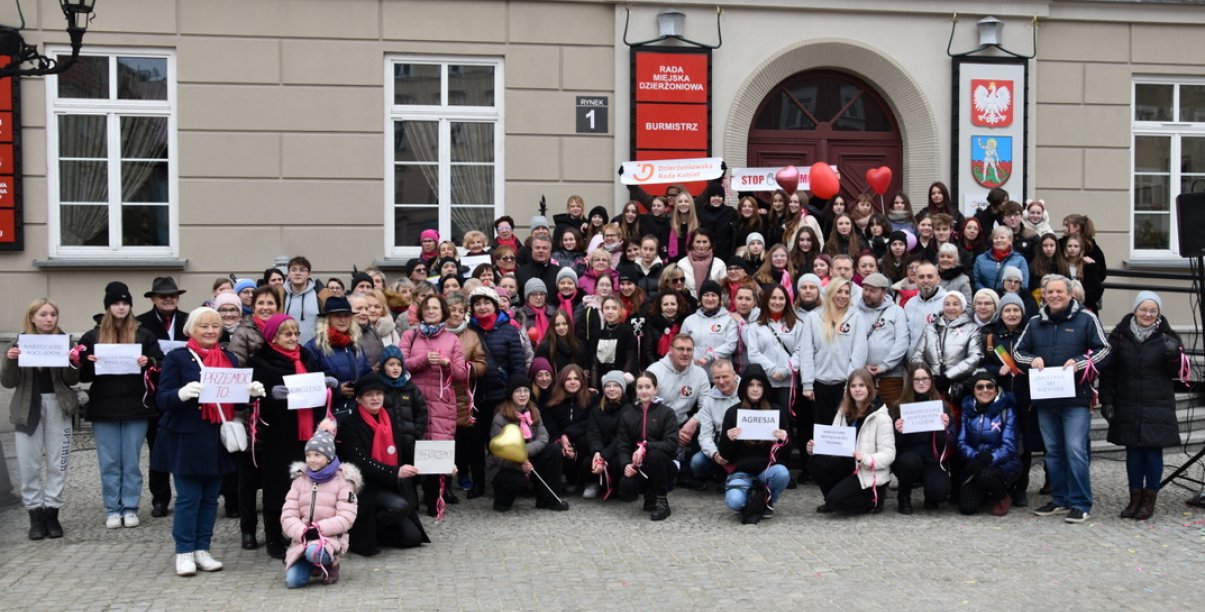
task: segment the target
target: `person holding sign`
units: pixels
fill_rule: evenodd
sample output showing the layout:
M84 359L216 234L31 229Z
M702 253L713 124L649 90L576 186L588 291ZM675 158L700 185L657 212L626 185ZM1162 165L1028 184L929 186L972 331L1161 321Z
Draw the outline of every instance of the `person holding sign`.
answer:
M164 411L159 423L159 438L151 453L151 468L171 473L177 493L172 532L176 550L175 567L178 576L192 576L198 571L220 571L224 565L209 554L224 475L235 471L235 462L220 439L221 424L235 419L234 404L197 402L203 391L202 368L234 368L238 358L218 345L224 330L220 316L214 308L200 307L189 313L183 332L189 337L186 347L174 349L164 358L159 387L156 392L157 404ZM261 383L253 381L247 386L250 397L263 397L266 391Z
M253 379L262 382L272 393L261 401L259 413L252 415L252 438L254 443L247 454L256 453L258 468L244 466L240 504L240 525L243 549L250 550L258 548L254 488L257 481L262 486L264 526L268 555L274 558L283 558L287 547L278 519L290 485L288 470L291 464L304 458L304 446L327 411L325 407L294 410L288 409L288 390L284 382L284 376L322 371L319 363L311 352L300 345L300 327L297 321L284 313L270 316L263 326L263 335L266 341L247 363L253 368ZM337 387L338 382L335 378L325 377L327 388Z
M378 375L385 384L385 408L389 413L404 441L403 446L411 446L419 440L453 440L454 434L446 433L449 417L445 415L437 417L432 414L432 402L407 367L401 350L395 346L386 346L383 352ZM428 515L436 516L436 499L438 495L438 477L428 477L422 482L426 496ZM455 503L459 501L450 491L445 496L446 503ZM433 434L433 428L440 427L445 433ZM449 387L442 391L449 397L453 393ZM454 427L454 405L451 419Z
M824 494L824 504L816 509L820 513L839 511L849 513L881 511L890 478L890 470L896 456L895 438L890 414L875 390L873 376L864 368L859 368L849 375L840 407L832 422L833 427L853 427L855 432L855 450L852 457L840 457L825 455L813 455L809 462L809 469ZM815 440L808 442L807 451L811 454L815 452Z
M1092 397L1091 376L1113 356L1098 318L1072 298L1072 281L1064 276L1053 274L1045 277L1042 294L1045 303L1038 316L1030 320L1013 350L1013 356L1021 370L1061 367L1075 372L1075 395L1070 397L1034 401L1046 450L1045 459L1053 500L1034 511L1039 516L1064 515L1067 522L1080 524L1088 519L1092 504L1090 477L1090 430Z
M139 462L149 420L158 417L158 412L150 398L144 377L163 357L154 333L141 327L132 315L132 297L125 283L114 281L106 286L104 298L105 311L100 317L98 325L81 338L77 352L80 382L91 383L87 416L92 422L97 450L107 528L136 527L140 522L137 514L142 492L143 480ZM97 346L114 345L138 346L138 356L127 365L138 373L118 374L98 374Z
M1013 502L1008 493L1021 471L1021 463L1017 451L1017 422L1014 402L1011 394L1000 391L993 375L985 370L977 370L972 376L972 394L964 400L958 443L959 452L964 464L961 474L964 479L959 491L959 510L964 516L976 513L985 500L993 501L992 514L999 517L1006 516Z
M77 393L73 388L79 381L78 369L70 367L18 367L22 352L19 344L9 348L0 367L0 386L13 390L9 421L15 425L16 451L19 469L21 501L29 514L30 526L28 537L32 540L63 537L63 531L57 515L64 504L63 494L70 454L72 430L72 417L78 409ZM22 336L61 335L58 306L47 298L37 298L28 306ZM42 480L43 469L46 474L45 485ZM8 469L1 462L0 468Z
M650 520L660 521L669 517L671 512L666 495L678 472L677 458L679 447L679 423L674 411L657 397L658 380L650 371L645 371L635 378L636 395L635 409L621 411L615 442L618 464L623 466L623 476L618 485L620 498L633 501L640 493L644 493L644 510L650 513Z
M786 429L789 413L785 405L771 404L771 383L763 368L755 363L748 366L741 377L739 391L740 403L729 407L723 416L722 433L719 439L718 454L731 471L726 481L725 502L730 510L741 513L743 524L754 524L762 519L773 516L774 508L791 477L786 465L778 461L778 454L782 452L784 460L789 452L786 448L788 436ZM741 417L749 414L772 413L778 426L771 431L772 439L750 438L741 426Z
M949 458L953 453L950 426L950 409L935 388L933 371L926 363L915 363L908 367L905 387L898 404L888 408L895 425L897 454L892 469L898 481L898 513L906 515L912 514L912 490L917 484L921 485L924 495L924 510L934 510L949 496L951 485ZM904 433L905 422L901 415L900 405L934 401L942 403L943 409L941 420L942 430Z
M418 514L419 501L415 485L414 446L417 439L411 431L414 415L393 410L384 402L389 387L379 375L368 375L354 382L357 409L339 428L338 453L343 459L356 465L364 476L357 515L350 531L350 551L365 556L379 554L381 544L402 548L411 548L430 542Z
M1133 312L1122 319L1109 335L1109 343L1116 357L1102 369L1101 382L1102 413L1109 419L1108 441L1126 447L1126 460L1131 496L1130 503L1121 513L1121 518L1149 519L1154 511L1163 470L1163 448L1180 445L1175 396L1176 380L1187 383L1188 364L1180 337L1160 314L1162 300L1155 292L1143 291L1136 296Z

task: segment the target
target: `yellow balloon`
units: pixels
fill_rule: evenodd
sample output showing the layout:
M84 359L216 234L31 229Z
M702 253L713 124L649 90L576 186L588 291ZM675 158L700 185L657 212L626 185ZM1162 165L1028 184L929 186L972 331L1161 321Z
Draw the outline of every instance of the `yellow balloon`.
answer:
M502 429L500 433L489 441L489 449L492 455L501 459L518 463L523 463L528 459L528 455L525 441L518 425L514 424L507 424Z

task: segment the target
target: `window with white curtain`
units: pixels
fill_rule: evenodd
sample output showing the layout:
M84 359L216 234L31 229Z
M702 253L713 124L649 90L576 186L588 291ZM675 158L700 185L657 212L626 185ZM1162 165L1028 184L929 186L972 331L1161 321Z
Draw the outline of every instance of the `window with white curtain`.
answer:
M503 213L503 115L501 93L503 89L502 60L475 58L389 57L386 61L386 174L385 251L389 258L405 258L417 255L420 232L436 228L442 237L460 244L464 233L477 228L492 237L492 221Z
M1205 79L1146 77L1134 81L1132 128L1132 253L1138 256L1179 258L1175 200L1180 194L1205 191Z
M51 257L99 257L144 258L174 257L178 255L178 175L176 151L176 82L174 54L164 51L106 49L89 47L66 73L46 78L49 231Z

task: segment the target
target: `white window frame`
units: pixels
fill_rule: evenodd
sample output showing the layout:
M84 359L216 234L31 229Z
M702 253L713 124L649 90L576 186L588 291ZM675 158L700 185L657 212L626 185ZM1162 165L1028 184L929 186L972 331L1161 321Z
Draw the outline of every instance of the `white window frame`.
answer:
M505 214L505 116L504 63L502 58L423 55L390 55L385 56L384 68L385 98L384 129L385 164L384 181L384 252L387 259L408 259L419 256L420 245L395 246L394 202L395 196L393 133L395 121L438 121L439 218L438 227L441 236L451 237L451 122L492 122L494 126L494 219ZM441 69L441 105L394 105L395 93L394 68L396 64L463 65L491 66L494 70L494 103L493 107L471 106L453 106L448 104L448 70ZM492 226L478 229L493 237Z
M1205 78L1139 76L1132 80L1130 114L1132 126L1131 132L1130 159L1128 171L1130 184L1128 209L1129 219L1128 248L1133 259L1162 259L1180 261L1178 222L1175 199L1181 192L1181 166L1176 161L1181 159L1181 141L1182 137L1205 138L1205 122L1186 122L1176 121L1179 117L1180 85L1205 86ZM1134 240L1137 229L1136 215L1148 212L1135 210L1135 185L1136 138L1147 137L1169 137L1169 166L1168 171L1169 193L1169 249L1138 249L1134 247ZM1173 85L1172 121L1140 121L1135 119L1137 104L1137 85Z
M81 54L87 56L106 56L110 64L110 99L58 99L58 75L46 76L46 108L48 245L50 258L77 259L158 259L179 257L179 163L177 121L177 72L175 50L163 48L126 48L89 45ZM121 241L121 167L119 122L109 119L107 137L110 223L109 228L110 246L66 246L62 244L59 163L58 115L80 114L166 117L168 122L168 246L122 246ZM116 98L116 60L118 56L167 59L167 100L120 100ZM70 55L70 47L47 46L49 56Z

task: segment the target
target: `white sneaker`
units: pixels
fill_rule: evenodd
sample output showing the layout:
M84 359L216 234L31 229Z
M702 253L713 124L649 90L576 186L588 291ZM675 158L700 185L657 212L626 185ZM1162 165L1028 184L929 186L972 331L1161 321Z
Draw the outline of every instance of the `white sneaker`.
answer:
M197 568L194 559L194 553L182 553L176 555L175 567L177 576L192 576L196 574Z
M592 483L586 485L583 492L582 497L585 499L593 499L597 498L601 487L597 484Z
M223 564L212 557L208 551L204 550L198 550L193 553L193 558L197 569L208 572L219 571L223 569Z
M112 514L107 516L105 524L106 528L110 529L114 529L122 527L123 522L121 514Z
M126 512L121 518L122 522L126 528L132 528L140 526L140 521L138 517L135 513L131 512Z

